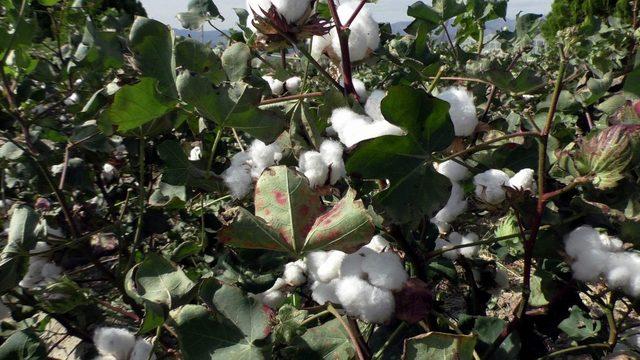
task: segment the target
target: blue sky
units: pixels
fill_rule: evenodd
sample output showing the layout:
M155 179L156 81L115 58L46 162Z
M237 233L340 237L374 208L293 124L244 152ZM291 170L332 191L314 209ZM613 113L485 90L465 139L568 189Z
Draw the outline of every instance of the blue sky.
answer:
M175 19L175 14L181 11L185 11L189 0L141 0L145 7L150 17L171 25L175 27L179 27L179 22ZM395 22L409 20L406 14L406 8L417 0L379 0L377 4L368 6L374 7L372 12L378 21ZM550 10L552 0L511 0L509 3L509 11L508 16L513 19L518 12L526 12L545 14ZM227 20L223 23L217 22L220 27L225 28L232 27L237 20L233 8L245 6L245 0L213 0ZM425 0L425 2L430 2L430 0Z

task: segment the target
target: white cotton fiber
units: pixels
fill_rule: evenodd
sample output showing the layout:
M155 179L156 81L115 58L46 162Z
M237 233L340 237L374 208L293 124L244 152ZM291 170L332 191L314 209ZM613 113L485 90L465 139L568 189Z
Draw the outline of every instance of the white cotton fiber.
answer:
M481 248L477 245L475 246L471 246L462 248L458 250L461 256L471 259L477 257ZM479 236L473 232L467 234L462 237L461 245L465 245L479 242Z
M192 148L190 152L189 159L191 161L196 161L201 160L202 156L202 152L200 147L198 146L196 146Z
M449 113L454 126L455 134L457 136L469 136L473 134L478 124L478 122L473 94L463 87L449 87L436 96L442 100L447 101L450 105Z
M633 271L633 267L631 266L633 255L626 253L617 253L613 254L610 254L606 268L604 273L604 277L609 287L615 289L619 289L627 286L631 277L634 276ZM580 262L586 262L585 253L583 253L580 259Z
M362 8L350 26L350 33L348 42L350 53L350 57L352 62L363 60L369 52L377 49L380 42L380 34L378 25L366 8ZM338 6L338 16L344 25L349 20L360 3L357 1L349 1ZM330 34L332 41L332 47L334 52L341 58L341 53L337 35L337 31L333 29Z
M329 184L333 185L342 178L346 176L346 171L343 156L343 147L341 143L331 140L324 140L320 147L320 153L325 164L330 170Z
M451 232L446 240L439 238L436 241L435 246L435 250L441 249L446 250L455 246L470 244L480 241L478 235L472 232L465 235L463 235L457 232ZM444 252L443 257L454 260L461 256L471 259L477 257L480 249L478 245L474 246L470 246Z
M365 104L365 113L375 121L386 121L382 113L381 108L381 104L382 100L386 97L386 91L377 89L372 92L369 96Z
M378 253L385 251L390 248L390 244L385 238L380 235L375 235L371 240L364 248L367 248L372 250Z
M309 253L305 256L304 260L307 270L307 274L312 281L319 281L317 273L318 273L318 270L326 260L328 253L324 251L314 251Z
M283 277L284 281L289 285L294 286L299 286L305 283L306 281L305 271L298 261L295 262L287 263L284 270Z
M509 181L509 176L501 170L491 169L474 177L475 193L479 199L487 203L495 205L502 203L506 199L506 194L503 186L507 185Z
M296 94L299 92L302 81L301 77L296 76L290 78L285 81L285 88L291 95Z
M467 209L468 203L464 196L465 195L464 190L458 183L452 181L452 190L448 201L444 208L441 209L431 220L432 223L436 225L441 233L445 233L449 231L451 227L450 224L457 219L457 217L464 213Z
M231 160L231 166L221 174L224 181L227 186L231 191L232 196L237 199L244 198L250 191L253 184L253 180L256 180L266 168L278 163L282 158L282 150L278 144L274 143L267 145L259 140L255 140L246 151L235 154Z
M110 355L119 360L127 360L135 345L136 341L134 334L124 329L107 327L99 328L95 331L93 339L94 344L99 353L106 356Z
M395 300L393 294L390 290L374 287L367 300L362 306L359 312L362 319L371 323L384 323L390 320L395 310Z
M101 175L102 180L106 183L111 183L118 175L118 170L112 165L108 163L105 163L102 170Z
M307 178L312 188L324 185L326 183L328 175L328 168L324 161L322 154L316 151L307 151L302 153L300 157L298 166L300 170Z
M279 162L282 158L282 148L276 143L274 143L267 145L263 142L259 140L254 140L248 150L247 150L251 159L251 175L254 179L259 177L266 168Z
M323 305L328 302L336 304L339 304L339 300L336 294L336 287L340 279L335 279L327 283L320 282L316 282L311 286L312 292L312 299L318 303L318 304Z
M261 16L263 16L263 11L266 12L270 9L271 5L275 6L277 12L281 15L290 23L294 23L301 19L308 10L311 4L311 0L246 0L246 9L252 14L252 11Z
M271 90L272 94L277 96L282 94L284 91L284 83L280 80L276 79L271 76L264 75L266 76L261 77L268 83Z
M277 309L285 302L286 298L285 294L279 290L272 290L264 293L261 299L262 303L273 309Z
M318 280L322 282L328 282L340 276L340 269L342 262L346 256L344 252L336 250L332 250L326 253L326 257L324 261L317 269L316 275Z
M471 174L468 168L464 166L453 160L449 160L438 164L436 163L434 166L437 172L447 177L450 181L455 182L459 182L464 180L468 178Z
M378 253L364 258L362 265L362 269L367 275L369 283L375 286L389 290L401 290L408 278L408 275L398 255L392 252L387 252L383 253Z
M152 344L143 339L138 339L136 342L132 352L130 356L129 360L145 360L149 359L149 355L152 352L153 348ZM156 358L155 354L150 356L150 360L151 359L155 360Z
M458 254L457 250L449 250L448 249L452 248L453 244L452 244L448 241L442 238L437 238L435 242L435 245L434 250L447 250L449 251L444 252L442 256L451 260L453 260L457 259L458 255Z
M354 253L346 256L341 265L340 272L340 277L344 277L351 276L356 277L363 278L365 277L365 273L362 268L362 265L366 256L365 254L359 253Z
M322 55L327 47L331 46L331 38L329 34L322 36L313 36L312 40L311 51L312 56L315 60L319 60Z
M337 133L340 140L345 146L350 147L362 141L388 135L402 136L406 133L400 128L384 120L376 121L366 116L358 114L353 111L349 108L343 107L334 110L330 119L333 130Z
M512 177L509 181L507 185L510 187L520 190L528 190L532 192L536 192L537 186L535 180L535 173L533 169L522 169Z
M63 270L59 265L58 267L55 263L49 262L43 266L41 271L43 280L45 284L52 282L53 282L58 279L61 275Z
M341 278L337 285L336 292L340 303L348 314L357 316L366 321L374 323L382 323L389 320L395 309L395 302L391 291L378 288L359 278L354 277Z

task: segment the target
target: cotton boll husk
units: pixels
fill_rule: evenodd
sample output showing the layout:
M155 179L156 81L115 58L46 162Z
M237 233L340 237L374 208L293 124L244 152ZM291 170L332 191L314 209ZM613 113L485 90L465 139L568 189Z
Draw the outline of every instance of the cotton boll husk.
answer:
M340 276L340 270L342 262L346 256L344 252L336 250L332 250L328 252L325 260L322 264L317 270L317 279L322 282L328 282Z
M334 110L330 119L334 131L337 133L340 140L345 146L350 147L362 141L387 135L403 136L406 133L400 128L386 121L374 121L370 118L356 113L347 107L339 108Z
M336 287L340 279L335 279L330 282L326 283L320 282L315 282L312 286L312 299L319 304L323 306L326 302L330 302L335 304L339 304L340 302L336 294Z
M536 192L537 188L535 181L535 174L534 170L530 169L522 169L511 178L508 183L508 186L520 190L528 190L534 193Z
M98 328L94 334L93 341L96 348L101 355L111 355L120 360L127 360L136 343L135 335L124 329L105 327L103 328Z
M380 235L374 235L371 240L365 247L366 248L370 249L378 253L380 253L390 248L390 244L385 238Z
M474 101L473 94L466 89L461 87L449 87L436 96L437 98L446 101L450 104L450 108L449 113L454 126L455 136L469 136L473 134L478 124L478 121Z
M271 76L266 75L261 78L264 80L268 83L270 88L273 95L281 95L284 91L284 83L280 80L276 79Z
M461 256L471 259L477 257L480 250L480 247L476 245L476 246L465 247L460 249L458 249ZM461 245L475 243L479 241L479 236L474 233L469 233L462 237Z
M306 282L306 278L303 268L301 268L297 262L293 262L285 264L284 274L283 272L284 281L288 284L292 286L300 286Z
M302 81L303 80L299 77L295 76L290 78L285 81L285 87L287 91L291 94L297 94L299 91Z
M437 172L447 177L450 181L455 182L459 182L464 180L468 178L471 174L469 170L464 166L453 160L450 160L434 165Z
M254 178L258 178L266 168L275 164L282 158L282 150L278 144L274 143L267 145L263 142L259 140L254 140L247 151L252 162L251 171L251 176Z
M395 310L395 301L392 291L375 287L374 287L369 295L367 300L361 307L359 311L361 319L371 323L384 323L390 320Z
M381 104L382 100L386 97L386 92L378 89L373 91L369 96L365 104L365 113L375 121L382 121L386 120L383 115L381 109Z
M308 151L301 154L298 166L300 170L308 179L311 187L314 188L325 184L328 176L328 168L321 153L314 151Z
M487 203L495 205L499 204L505 200L506 194L503 186L507 184L509 180L509 178L507 174L500 170L494 169L490 169L474 177L475 193L477 197Z
M153 347L150 343L143 339L138 339L136 342L132 352L130 356L129 360L145 360L149 359L149 356L153 349ZM151 359L157 359L154 353L150 358Z
M584 225L577 228L565 236L564 240L565 244L565 251L570 257L577 258L584 250L593 248L602 249L602 242L599 234L595 229L588 225Z
M408 275L399 257L394 252L385 252L365 257L362 264L362 270L367 273L369 283L375 286L389 290L394 290L394 291L402 289L408 278Z
M342 178L346 176L346 171L344 162L343 157L343 148L342 144L336 141L330 140L324 140L320 147L320 152L325 163L331 169L330 174L329 183L333 185Z
M190 152L189 159L191 161L197 161L201 159L202 157L202 152L200 147L198 146L196 146L192 148Z

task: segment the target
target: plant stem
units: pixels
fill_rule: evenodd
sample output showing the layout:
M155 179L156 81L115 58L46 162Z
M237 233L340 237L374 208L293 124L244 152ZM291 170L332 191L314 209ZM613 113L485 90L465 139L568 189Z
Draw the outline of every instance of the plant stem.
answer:
M348 324L331 304L329 302L327 309L341 324L346 331L351 341L353 346L356 351L357 356L359 360L367 360L359 343L357 336L354 332L355 330L351 328Z
M146 360L150 360L152 359L154 354L154 350L156 347L158 342L161 335L163 326L161 325L156 328L156 332L155 336L151 345L152 345L151 349Z
M389 336L385 342L379 350L374 354L372 359L376 360L382 357L382 356L387 348L392 344L395 339L400 333L402 331L407 327L407 323L403 321L400 324Z
M598 343L594 344L580 345L560 350L554 352L542 357L538 358L538 360L550 359L557 358L561 358L561 356L580 351L585 350L597 350L595 349L609 350L610 346L605 343Z
M449 156L448 156L441 160L437 160L438 163L443 162L467 155L475 153L486 149L492 144L505 140L512 138L521 137L529 137L527 136L539 137L540 133L532 131L528 132L520 132L512 134L505 135L488 141L469 148Z
M314 98L323 96L325 94L322 92L311 92L313 93L308 93L292 95L270 99L265 100L261 101L260 106L274 104L289 101L310 98Z
M438 72L434 78L432 78L432 80L427 91L430 94L434 91L438 83L446 69L446 66L441 66L438 71Z
M137 222L133 245L131 251L127 265L123 273L125 273L133 266L135 259L135 254L138 247L139 247L142 240L142 233L144 222L143 218L144 218L146 203L145 171L145 140L143 135L139 140L139 159L138 192L139 214Z
M335 25L340 46L341 56L341 68L343 77L344 89L345 95L354 95L358 101L360 100L356 92L353 84L350 51L348 42L349 40L349 33L345 31L341 23L334 0L327 0L328 6Z
M302 320L301 325L305 325L318 319L331 313L330 312L329 310L324 310L320 312L309 317L303 321Z
M480 56L482 55L482 52L484 48L484 42L485 30L483 25L482 24L478 24L479 30L478 40L477 55Z
M342 29L348 29L351 25L357 16L364 6L366 4L367 0L361 0L357 7L354 11L350 18L348 20L342 27Z
M216 151L222 136L223 129L219 128L218 130L211 149L211 153L208 160L207 165L207 174L211 171L215 157Z

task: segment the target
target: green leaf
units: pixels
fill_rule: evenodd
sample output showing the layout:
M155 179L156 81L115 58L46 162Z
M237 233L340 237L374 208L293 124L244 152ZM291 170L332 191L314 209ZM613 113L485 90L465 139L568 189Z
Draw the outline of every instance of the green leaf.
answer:
M128 85L122 88L116 93L114 101L108 111L108 118L113 124L117 125L119 130L123 132L137 128L150 122L168 113L175 106L175 101L169 100L158 91L158 84L157 80L150 78L142 78L139 83L132 85Z
M186 200L186 187L182 185L175 186L161 181L158 187L152 194L149 199L149 204L152 206L164 208L168 210L184 208Z
M634 100L640 98L640 67L635 67L633 71L628 74L625 80L623 89L627 99L631 99Z
M178 142L174 140L166 140L158 146L158 154L165 164L162 178L162 182L172 186L171 188L166 188L162 191L172 189L166 194L163 193L163 197L166 201L167 194L173 198L169 201L182 200L182 193L179 187L187 185L197 187L207 191L216 189L216 182L212 174L198 168L190 161ZM161 198L157 197L153 201Z
M269 316L261 303L252 298L250 298L243 294L242 290L236 287L227 285L223 285L213 293L212 303L218 311L228 319L232 321L237 328L242 332L249 343L266 338L270 334L269 320Z
M334 319L319 326L307 330L302 336L295 339L291 346L284 349L285 355L291 359L324 359L328 360L333 359L351 359L355 355L355 351L346 332L338 319Z
M483 354L489 349L500 335L504 329L506 324L505 320L498 318L477 316L479 317L474 317L463 315L460 319L461 326L468 321L473 322L473 333L477 335L477 339L478 343L476 347L478 353ZM521 342L517 331L514 331L504 340L500 346L489 359L494 360L515 360L520 358Z
M458 335L434 332L429 333L410 338L405 340L404 353L402 357L403 360L433 359L452 360L469 360L473 359L473 354L476 342L475 336L471 335Z
M209 44L205 44L192 38L180 38L176 44L176 66L180 68L185 69L203 76L210 80L214 84L219 84L226 79L226 74L222 68L222 64L220 59L214 52L212 48Z
M307 316L308 312L305 310L299 310L292 306L287 304L286 304L279 308L276 318L277 323L274 327L273 332L274 343L283 344L291 344L296 338L304 333L306 329L302 323Z
M47 350L44 344L40 340L38 336L30 329L23 330L14 332L0 347L0 359L38 360L47 358Z
M37 231L39 220L39 216L32 208L25 205L19 205L13 208L13 214L10 221L8 232L8 237L7 244L3 251L3 254L26 254L35 247L37 240Z
M61 0L38 0L39 3L44 6L53 6L57 4Z
M264 355L259 348L244 341L244 337L241 331L225 318L213 316L205 307L197 305L186 305L172 312L171 317L175 324L175 330L178 336L179 345L185 360L198 360L205 359L218 360L265 359Z
M382 104L382 112L387 120L407 131L407 136L385 136L370 140L359 145L347 161L347 171L357 177L389 180L389 187L374 196L374 204L388 214L395 222L407 223L436 211L448 199L450 183L445 177L435 172L431 163L432 152L444 150L452 141L454 137L453 125L448 115L449 107L448 103L432 97L422 90L416 90L407 86L397 86L390 89Z
M226 211L222 217L229 220L221 230L217 234L220 242L229 246L250 249L262 249L278 251L290 252L291 248L288 243L284 240L276 230L271 227L262 219L255 216L245 209L240 207L236 207Z
M224 52L222 56L222 65L230 81L234 82L242 80L248 73L249 67L249 62L251 58L251 52L249 47L243 43L237 42L228 47Z
M163 304L170 308L175 307L189 300L192 291L195 285L184 273L181 269L162 256L151 252L144 261L138 267L134 275L137 292L141 298L154 303Z
M178 76L178 88L182 100L192 105L206 118L213 121L222 127L232 127L246 132L268 143L273 141L285 128L285 120L271 112L258 109L261 96L260 90L243 83L236 83L230 86L214 88L210 80L201 76L193 75L186 70Z
M433 0L433 7L440 15L441 21L445 21L455 17L465 12L466 8L465 4L456 0Z
M553 280L553 274L544 270L538 270L532 275L531 282L531 294L529 303L535 307L547 306L553 298L558 289L558 285Z
M361 200L355 200L356 194L355 190L349 189L345 197L341 200L329 211L317 218L313 226L307 235L303 250L307 252L319 249L340 249L344 250L348 249L352 249L372 238L375 229L371 217L365 208Z
M140 328L140 333L143 334L147 333L163 325L165 321L165 310L162 305L148 301L145 301L144 304L145 311L145 315Z
M102 31L98 30L92 20L88 19L84 31L83 37L75 52L74 57L80 62L85 61L91 64L97 63L109 68L118 68L122 66L124 59L122 46L117 33L114 31Z
M176 83L176 67L174 53L174 35L172 30L161 22L143 17L137 17L132 25L129 38L130 43L130 47L133 52L137 66L144 76L154 78L158 81L160 92L170 98L177 98Z
M318 194L312 190L305 176L285 166L277 166L266 169L257 182L255 193L255 214L266 221L269 225L279 233L293 253L300 253L305 245L305 237L314 224L315 220L325 210Z
M566 333L571 340L580 341L599 336L597 335L601 329L601 321L592 319L577 306L572 306L569 317L565 319L558 325L558 329Z
M205 21L217 18L224 20L216 6L212 0L191 0L189 3L187 12L182 12L177 14L178 19L184 28L192 30L196 30L200 28Z

